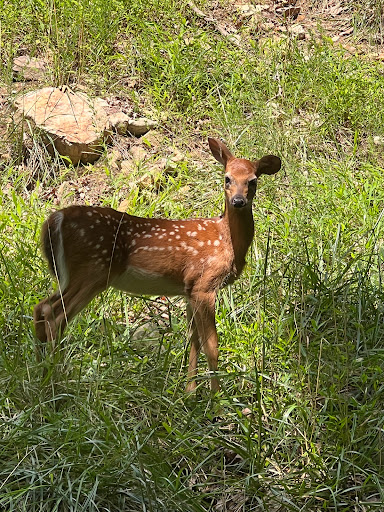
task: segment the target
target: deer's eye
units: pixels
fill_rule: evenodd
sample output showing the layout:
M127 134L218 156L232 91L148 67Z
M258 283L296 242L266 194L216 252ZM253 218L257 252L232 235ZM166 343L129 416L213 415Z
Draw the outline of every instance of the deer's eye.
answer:
M231 178L229 176L225 176L225 186L228 187L230 186L231 182Z
M253 179L249 181L249 186L252 187L256 187L257 183L257 178Z

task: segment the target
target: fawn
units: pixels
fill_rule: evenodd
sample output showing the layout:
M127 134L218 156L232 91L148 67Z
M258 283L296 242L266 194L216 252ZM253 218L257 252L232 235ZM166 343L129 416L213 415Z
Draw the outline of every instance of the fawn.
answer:
M43 225L41 234L42 248L51 272L58 279L58 291L35 306L34 319L36 334L40 341L54 344L72 318L78 313L98 294L110 286L137 295L181 295L187 298L187 317L190 328L191 347L189 359L187 393L196 389L197 362L201 349L206 355L211 376L211 390L218 391L219 383L216 374L218 362L218 340L215 321L215 302L218 289L234 282L240 275L245 264L245 257L254 235L252 201L256 191L258 177L263 174L272 175L279 171L282 163L278 157L269 155L253 162L240 158L235 158L222 142L213 138L208 138L210 149L215 159L225 167L225 210L221 216L204 219L172 220L156 218L142 218L126 214L107 207L73 206L52 213Z

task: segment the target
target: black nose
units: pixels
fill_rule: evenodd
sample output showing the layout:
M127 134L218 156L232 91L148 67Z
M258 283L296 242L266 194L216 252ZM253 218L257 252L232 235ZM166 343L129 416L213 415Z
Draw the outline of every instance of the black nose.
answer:
M244 197L239 195L237 195L233 197L231 202L234 207L237 208L241 208L245 206L246 205L246 201Z

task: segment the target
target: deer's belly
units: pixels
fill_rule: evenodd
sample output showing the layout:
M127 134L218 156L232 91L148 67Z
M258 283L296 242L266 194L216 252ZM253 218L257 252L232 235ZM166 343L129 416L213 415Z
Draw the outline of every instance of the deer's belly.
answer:
M163 295L167 296L178 295L185 295L184 285L161 274L150 272L133 267L128 267L123 273L112 281L111 284L114 288L136 295Z

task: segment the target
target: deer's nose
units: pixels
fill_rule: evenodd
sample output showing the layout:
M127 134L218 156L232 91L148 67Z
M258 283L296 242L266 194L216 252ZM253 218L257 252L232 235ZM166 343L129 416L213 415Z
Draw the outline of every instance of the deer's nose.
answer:
M241 208L245 206L246 204L246 200L243 196L239 195L235 195L232 199L231 202L232 206L233 206L236 208Z

